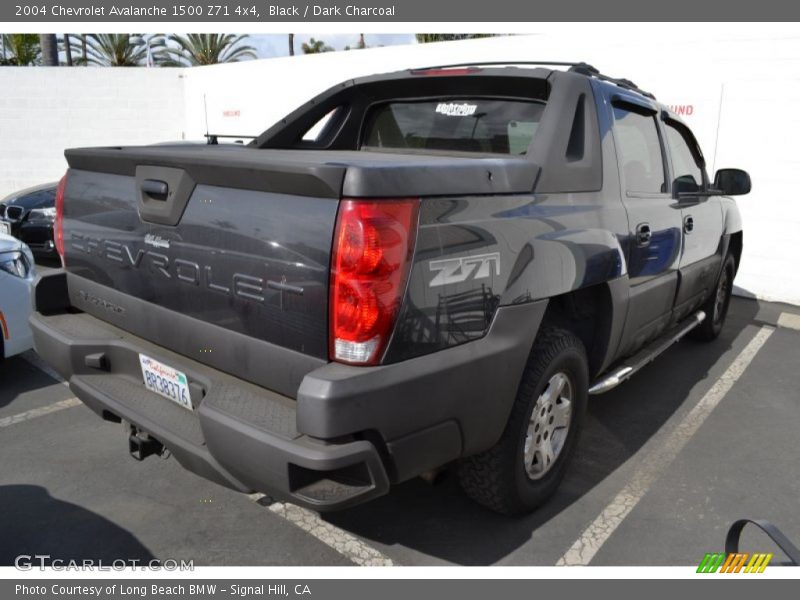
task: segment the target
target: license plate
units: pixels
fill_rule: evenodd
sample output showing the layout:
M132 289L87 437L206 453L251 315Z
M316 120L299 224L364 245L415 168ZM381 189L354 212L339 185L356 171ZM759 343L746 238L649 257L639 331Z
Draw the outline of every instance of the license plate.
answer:
M139 354L144 383L147 389L175 402L186 409L193 410L188 385L188 381L185 374L146 355Z
M0 221L0 233L8 234L12 233L11 232L10 224L6 222L2 221Z

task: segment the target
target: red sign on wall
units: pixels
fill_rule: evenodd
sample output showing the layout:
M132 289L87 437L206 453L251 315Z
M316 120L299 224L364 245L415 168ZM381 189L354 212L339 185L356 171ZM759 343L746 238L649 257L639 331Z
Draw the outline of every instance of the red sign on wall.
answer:
M679 105L669 105L668 107L671 111L677 115L687 116L691 116L694 112L694 105L690 104L683 104Z

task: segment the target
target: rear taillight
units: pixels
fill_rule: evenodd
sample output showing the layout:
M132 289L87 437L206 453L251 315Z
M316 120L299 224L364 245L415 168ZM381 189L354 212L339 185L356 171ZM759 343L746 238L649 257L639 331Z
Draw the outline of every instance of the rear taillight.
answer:
M62 264L64 264L64 253L63 220L64 200L64 196L67 179L67 174L65 174L58 183L55 200L56 215L54 223L54 240L57 252L61 258Z
M333 248L330 296L330 359L336 361L355 364L377 364L380 360L392 331L402 301L413 251L419 205L419 199L365 200L343 199L339 205Z

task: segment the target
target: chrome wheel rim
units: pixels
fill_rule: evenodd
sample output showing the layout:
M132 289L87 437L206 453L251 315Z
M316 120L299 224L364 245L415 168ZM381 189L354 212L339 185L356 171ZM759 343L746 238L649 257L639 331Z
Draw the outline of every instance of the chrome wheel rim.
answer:
M564 372L558 372L551 377L547 385L535 403L527 429L524 448L524 463L527 474L532 479L539 479L548 473L552 468L565 445L571 421L573 394L573 386L569 377Z
M714 324L719 324L723 317L728 294L729 280L728 270L726 268L721 276L716 295L714 307Z

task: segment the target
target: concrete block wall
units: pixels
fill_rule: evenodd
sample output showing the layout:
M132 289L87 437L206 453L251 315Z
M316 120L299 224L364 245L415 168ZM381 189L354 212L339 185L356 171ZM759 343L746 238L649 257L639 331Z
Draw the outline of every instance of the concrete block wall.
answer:
M127 144L143 144L182 139L184 132L184 114L183 69L110 68L2 67L0 71L0 197L25 187L59 179L66 169L63 153L65 148L72 147Z

